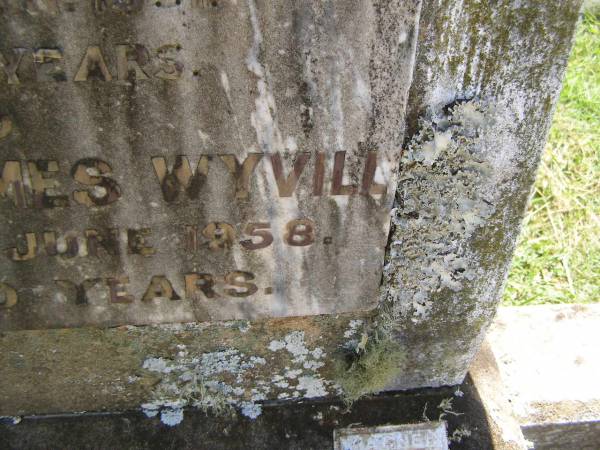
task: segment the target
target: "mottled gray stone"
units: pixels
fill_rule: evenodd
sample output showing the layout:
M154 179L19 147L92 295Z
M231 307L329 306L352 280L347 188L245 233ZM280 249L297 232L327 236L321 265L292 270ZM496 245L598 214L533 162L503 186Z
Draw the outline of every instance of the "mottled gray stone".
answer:
M600 304L577 305L547 305L524 307L501 307L487 337L494 356L498 363L499 373L506 385L504 396L510 403L527 439L534 443L536 449L596 448L600 439L600 387L597 382L600 371L600 361L598 354Z
M180 2L110 1L69 2L60 0L25 2L9 0L2 2L0 93L3 117L1 208L4 219L0 229L2 285L5 292L16 292L18 300L0 314L0 330L184 322L330 314L375 308L403 137L404 112L412 73L419 0L403 1L380 12L375 2L349 1L287 3L249 0L185 1Z
M550 125L554 106L559 93L581 1L546 2L542 0L481 2L477 1L424 1L421 17L414 78L409 99L407 129L412 140L403 159L383 282L382 310L386 316L382 322L408 350L407 365L398 375L393 387L434 386L459 383L475 354L496 311L529 195Z
M2 244L8 249L2 260L0 334L0 415L140 408L175 422L184 407L237 408L254 417L266 401L336 395L335 362L364 344L374 325L401 343L404 356L391 389L460 384L494 314L561 83L581 0L501 2L434 0L345 2L188 1L151 3L108 0L88 3L40 1L0 1L3 67L0 71L0 142L4 161L21 161L3 168L5 181L22 171L27 189L37 186L36 208L19 208L18 186L2 184ZM26 241L16 245L18 233L66 232L118 228L119 255L115 258L107 235L97 258L52 256L53 244L28 261L10 261L13 255L27 259ZM188 190L177 190L174 175L158 183L164 157L170 168L180 154L202 173L189 180ZM232 232L223 224L212 250L186 239L185 226L197 226L200 242L206 224L230 221L236 234L230 250L223 249ZM267 249L247 250L240 243L248 223L270 222L274 241ZM245 156L263 152L247 187L243 175L235 184L221 155ZM290 219L314 220L316 241L305 247L286 244L285 229ZM185 298L184 273L218 274L215 297L207 277L196 301ZM332 195L332 157L346 150L345 177L339 178L333 194L349 193L342 185L357 184L357 195ZM366 165L371 151L377 151L379 171L372 181L387 184L386 196L374 184L361 196ZM311 154L292 198L278 196L294 183L286 176L305 150ZM117 68L118 45L137 44L124 55L139 62L134 81ZM324 195L314 196L314 176L318 152L326 153ZM270 158L281 152L284 177L276 183ZM104 178L98 190L96 174L110 171L120 190ZM29 160L56 160L45 165L22 165ZM61 182L52 191L42 192L52 178ZM81 280L92 280L78 287L60 280ZM178 175L186 179L185 160L180 160ZM55 205L65 201L55 195L68 195L69 207ZM58 45L64 46L64 57L56 61ZM392 205L392 228L388 241L389 210ZM244 318L250 321L220 322L224 318ZM409 135L401 156L405 127ZM98 45L108 69L99 62ZM88 158L103 158L110 167ZM85 195L93 187L96 197Z

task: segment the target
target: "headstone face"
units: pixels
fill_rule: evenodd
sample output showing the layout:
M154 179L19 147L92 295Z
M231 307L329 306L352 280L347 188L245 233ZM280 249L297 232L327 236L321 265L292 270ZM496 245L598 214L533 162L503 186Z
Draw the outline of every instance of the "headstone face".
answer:
M374 4L361 1L334 1L326 4L221 0L116 1L6 0L0 3L0 116L0 195L1 297L0 330L162 323L316 315L368 310L376 305L402 142L404 109L411 76L415 34L400 33L393 55L381 44Z

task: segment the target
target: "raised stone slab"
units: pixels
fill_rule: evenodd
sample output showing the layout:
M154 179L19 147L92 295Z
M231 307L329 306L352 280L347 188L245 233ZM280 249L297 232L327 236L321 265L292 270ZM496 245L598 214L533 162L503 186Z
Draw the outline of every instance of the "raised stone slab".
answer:
M600 387L598 380L600 365L598 346L600 339L600 304L582 305L553 305L501 308L488 336L491 348L496 358L507 396L527 438L535 443L535 449L597 448L600 437Z
M460 386L420 390L376 396L358 401L348 410L344 404L330 399L286 404L277 403L265 404L263 414L255 420L239 416L216 417L194 409L185 411L185 420L175 427L170 427L161 422L160 417L148 418L139 412L93 414L53 417L23 417L17 425L8 425L8 419L0 422L0 447L9 449L26 447L30 449L61 448L102 448L161 449L169 446L184 449L208 448L213 449L334 449L334 432L340 429L397 425L401 427L430 420L432 424L445 423L449 440L445 442L453 450L480 450L493 448L485 415L472 382L468 379ZM452 413L443 413L450 405Z

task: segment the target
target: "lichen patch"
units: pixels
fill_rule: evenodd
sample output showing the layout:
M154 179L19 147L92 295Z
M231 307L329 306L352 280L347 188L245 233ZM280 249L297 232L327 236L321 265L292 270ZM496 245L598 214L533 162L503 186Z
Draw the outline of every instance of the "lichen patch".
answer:
M397 192L397 203L392 215L393 232L384 272L383 304L389 307L391 322L406 316L415 324L427 320L432 310L433 294L445 289L451 292L460 292L468 281L475 279L479 270L477 259L464 244L487 220L494 212L497 198L483 187L487 184L491 167L486 154L489 150L483 137L495 123L495 110L476 101L457 103L447 111L422 122L421 130L413 137L402 160L402 171Z

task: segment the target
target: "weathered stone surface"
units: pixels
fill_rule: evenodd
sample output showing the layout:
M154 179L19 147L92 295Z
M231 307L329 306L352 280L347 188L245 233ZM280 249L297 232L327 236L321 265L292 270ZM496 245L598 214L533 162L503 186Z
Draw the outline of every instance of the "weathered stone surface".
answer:
M375 2L335 2L199 1L33 1L2 1L0 95L2 121L1 248L2 291L8 297L0 315L0 330L96 325L105 326L315 315L373 309L376 304L403 135L404 113L411 78L419 0L406 1L380 9Z
M530 449L530 443L526 441L517 418L507 394L507 387L501 375L496 358L487 339L486 338L469 369L469 375L476 387L482 406L486 413L486 419L489 425L491 438L494 449L511 450L526 450Z
M105 330L90 328L17 332L6 333L0 340L2 376L0 380L0 415L21 415L58 413L66 411L86 411L144 409L148 414L173 411L192 406L209 409L216 403L223 407L249 407L269 399L287 399L308 398L337 395L338 389L332 381L332 365L337 348L356 339L360 329L347 317L316 316L304 318L283 319L249 323L242 321L213 324L180 324L168 326L122 327Z
M547 3L540 0L484 2L426 0L422 7L415 74L410 93L406 125L413 139L402 159L379 309L370 312L385 245L385 205L373 206L373 196L349 196L340 237L318 234L339 218L326 217L318 226L314 247L285 248L281 231L289 217L271 210L265 219L252 216L255 206L235 199L236 190L225 165L208 171L224 189L215 193L230 200L219 205L234 218L237 234L246 216L253 220L279 219L272 232L284 253L269 260L274 277L296 285L305 295L295 298L297 308L264 313L274 315L349 312L299 318L253 320L278 301L266 302L243 312L254 321L200 323L207 318L238 317L240 300L222 303L218 310L185 310L186 300L141 300L150 279L134 282L130 272L138 271L167 276L179 295L183 287L171 275L180 265L216 274L239 267L233 255L227 264L208 251L189 261L178 252L173 259L158 261L159 248L173 248L172 230L147 236L157 255L144 256L143 233L133 233L131 255L125 247L112 276L129 275L139 312L145 308L150 322L192 320L195 324L136 327L5 331L0 338L0 415L139 408L175 423L185 407L214 408L236 406L251 418L259 414L261 401L337 394L333 364L343 351L359 348L374 321L401 342L405 355L392 389L460 383L493 315L557 95L580 2L576 0ZM222 153L270 153L262 147L280 142L273 123L264 120L263 113L295 127L299 152L306 143L312 156L305 177L318 151L337 152L336 98L326 83L328 107L319 113L323 123L310 122L310 113L287 118L305 105L300 91L288 98L283 87L275 84L272 99L263 91L278 77L261 72L249 56L258 55L262 67L276 67L298 81L305 66L330 68L325 80L343 76L334 63L352 50L360 73L371 79L371 121L365 121L365 111L344 96L354 114L345 114L344 142L354 142L347 155L358 155L357 179L342 182L361 185L370 146L358 148L359 137L370 137L380 155L389 155L389 172L403 136L402 93L409 78L405 77L419 2L390 1L325 3L339 8L337 17L320 2L294 7L299 11L325 11L304 18L314 26L323 43L334 38L325 28L337 23L349 39L338 53L318 63L300 53L282 57L290 66L273 62L288 31L272 28L277 15L285 13L284 3L238 2L236 7L246 19L233 15L221 23L215 15L230 13L235 1L201 12L222 25L213 29L208 42L195 38L192 49L223 49L210 54L212 63L231 50L243 64L227 78L232 100L220 104L225 88L219 71L200 66L198 74L208 79L202 98L193 96L192 81L147 80L120 85L115 71L112 82L74 82L82 57L66 70L67 82L41 86L34 83L1 91L0 96L14 100L15 92L41 92L54 98L58 106L50 108L40 96L26 95L21 108L2 110L3 150L14 152L8 160L51 159L43 148L57 148L56 141L81 149L55 156L113 159L112 176L122 188L122 197L112 205L115 221L101 221L104 206L92 215L84 204L61 209L61 219L84 220L79 231L97 226L139 229L156 222L160 231L173 216L180 227L222 220L215 205L201 203L213 216L201 217L183 190L178 197L188 208L166 207L152 167L133 164L150 145L171 163L178 154L199 155L209 127L217 156L239 129L245 146L254 141L255 149L228 149ZM62 306L78 314L64 315L38 309L38 315L2 311L3 329L39 328L41 316L48 319L44 326L107 325L134 322L125 303L107 313L92 303L96 316L81 312L86 305ZM167 21L156 29L136 29L134 36L156 52L162 33L189 33ZM58 226L51 220L57 209L37 210L21 209L19 231L33 225ZM118 11L123 2L106 2L110 20L90 15L87 19L125 30L133 17ZM315 302L301 273L323 288L335 272L335 301ZM25 114L50 123L44 136L31 135L19 125ZM133 178L140 185L130 203L134 212L119 209ZM314 205L301 176L296 190L300 207ZM67 176L61 179L60 194L86 189ZM289 275L288 267L296 250L303 252L300 272ZM322 48L298 31L295 48ZM246 100L244 117L235 122L230 104ZM113 134L92 128L97 121L124 127ZM58 45L49 30L41 44L26 42L30 37L22 33L23 45ZM12 262L2 274L3 289L16 279ZM336 210L340 196L321 196L326 211ZM153 123L143 135L128 134L127 126ZM20 269L25 280L48 268L36 260L35 270ZM122 43L100 30L90 31L99 42ZM261 186L279 190L275 182L259 185L256 176L248 192L253 195ZM116 300L128 301L122 287L113 283ZM151 200L159 203L152 215L141 207ZM70 44L74 49L96 45L87 39ZM116 53L106 52L107 66L114 70ZM54 32L77 36L72 24ZM74 161L67 159L59 168L68 175ZM142 13L147 19L178 8ZM475 99L445 110L444 106L461 99ZM321 149L317 145L324 135L332 147ZM337 256L323 256L327 248L338 248ZM256 22L262 33L262 43L256 43ZM369 29L370 48L360 41ZM29 147L7 145L20 141L36 144ZM257 278L256 286L278 288ZM281 141L286 143L287 132L280 128ZM286 175L293 162L283 161ZM149 292L161 289L160 278ZM134 168L126 173L118 172L122 166ZM89 263L79 257L82 271ZM4 307L15 299L4 296ZM107 78L100 68L94 76ZM155 236L168 237L157 244ZM189 51L185 45L175 55ZM341 266L352 270L341 275Z
M283 404L273 403L265 405L263 415L255 420L239 416L218 417L195 410L185 410L185 421L176 427L170 427L160 422L158 417L149 419L139 412L128 412L116 414L82 414L58 417L25 417L16 425L7 424L8 420L0 420L0 446L4 449L90 448L107 449L123 448L132 449L162 449L167 448L190 449L204 448L215 449L277 449L316 450L333 449L333 434L335 429L349 427L360 423L368 427L381 425L415 423L428 419L436 422L442 413L442 407L452 400L454 414L445 414L442 418L447 424L451 450L480 450L493 448L484 412L472 382L468 377L460 387L446 387L439 389L426 389L378 396L357 401L348 411L343 403L330 399L317 400Z
M551 305L524 307L501 308L490 330L488 338L506 388L505 396L510 402L528 440L532 441L537 449L597 448L600 437L600 389L598 382L600 363L598 356L600 305Z
M403 159L383 284L384 323L408 349L410 366L399 374L395 387L453 384L460 381L476 352L495 313L543 146L562 79L581 2L577 1L546 2L542 0L481 2L477 0L455 1L424 1L421 17L415 74L409 99L407 130L413 139Z

